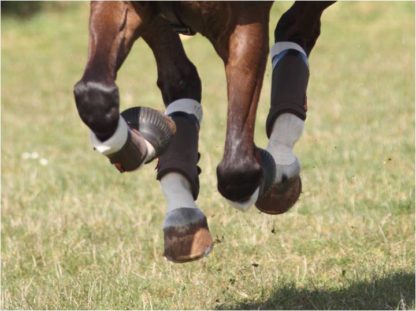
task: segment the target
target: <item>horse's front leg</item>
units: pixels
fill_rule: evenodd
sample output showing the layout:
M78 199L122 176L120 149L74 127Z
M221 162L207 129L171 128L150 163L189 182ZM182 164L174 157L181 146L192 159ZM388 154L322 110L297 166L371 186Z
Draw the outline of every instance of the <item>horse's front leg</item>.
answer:
M197 164L199 157L198 149L199 131L202 120L201 91L201 83L196 68L189 60L186 55L179 37L165 20L156 17L150 28L141 35L154 53L158 70L158 83L166 108L166 114L170 116L176 125L176 133L165 152L160 156L157 168L157 179L160 180L161 186L167 202L167 213L163 224L165 248L164 254L167 259L176 262L185 262L198 259L208 254L213 246L212 238L209 231L206 217L196 203L199 191L199 170Z
M101 2L92 1L91 6L89 32L89 49L87 65L80 81L74 86L74 92L77 108L82 121L91 129L91 140L95 149L109 158L120 172L135 170L144 163L154 158L158 151L158 145L152 144L137 130L130 128L125 119L119 114L119 93L115 82L117 71L127 56L134 42L139 36L147 21L144 17L150 19L151 12L145 5L134 7L132 3L119 1Z
M254 144L254 129L257 106L261 89L268 49L268 27L269 7L259 3L251 5L251 11L243 10L237 14L236 24L229 37L226 47L217 45L216 47L225 62L228 98L227 129L223 159L217 167L218 189L221 194L238 208L244 210L251 206L256 201L259 191L259 187L263 176L259 151Z

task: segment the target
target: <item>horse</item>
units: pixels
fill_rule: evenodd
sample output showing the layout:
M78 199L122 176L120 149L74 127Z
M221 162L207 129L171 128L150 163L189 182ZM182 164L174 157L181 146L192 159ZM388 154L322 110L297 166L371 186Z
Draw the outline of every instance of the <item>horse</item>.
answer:
M253 137L256 113L269 51L268 25L272 2L204 2L184 1L176 2L92 1L90 5L88 58L82 77L74 86L74 96L79 115L90 131L91 142L95 150L104 155L121 172L131 172L157 158L157 176L167 203L167 211L164 221L164 256L170 261L181 263L199 259L209 254L214 246L205 215L196 203L199 191L199 130L203 115L201 103L201 82L196 68L186 55L178 33L190 35L200 33L209 40L224 64L226 74L228 103L226 133L223 157L217 168L218 192L235 207L243 211L254 205L262 212L274 215L284 213L294 205L301 193L300 163L292 149L302 134L307 110L306 94L309 77L308 58L320 34L320 21L323 11L335 2L295 2L280 18L275 27L274 44L269 50L273 66L271 100L266 125L266 131L269 141L266 149L256 147ZM162 113L150 108L134 107L120 113L119 108L120 97L116 83L117 72L128 55L133 44L140 36L152 50L157 66L157 82L167 111Z

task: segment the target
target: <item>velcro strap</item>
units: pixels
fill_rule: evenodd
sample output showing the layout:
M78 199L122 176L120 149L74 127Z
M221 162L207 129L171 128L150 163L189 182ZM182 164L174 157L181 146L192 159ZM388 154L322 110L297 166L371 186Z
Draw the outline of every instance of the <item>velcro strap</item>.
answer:
M287 41L279 41L281 42L276 42L272 47L270 53L272 61L273 70L278 63L286 54L288 50L295 50L299 52L306 65L308 65L308 62L307 55L303 48L298 44L293 42Z
M198 121L199 124L201 124L203 116L203 113L201 104L197 101L193 99L189 98L183 98L174 101L167 106L165 114L170 115L177 112L183 112L189 114L194 115Z

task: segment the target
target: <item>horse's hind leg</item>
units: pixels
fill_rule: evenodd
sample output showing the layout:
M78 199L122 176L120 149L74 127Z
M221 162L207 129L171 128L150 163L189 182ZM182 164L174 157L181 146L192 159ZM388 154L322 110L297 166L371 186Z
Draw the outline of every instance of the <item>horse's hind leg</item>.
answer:
M143 38L151 48L155 56L158 70L158 83L166 108L166 114L172 118L176 125L176 132L167 149L159 158L157 179L159 179L168 204L168 211L164 223L165 257L175 262L184 262L200 258L208 254L212 247L212 241L209 231L206 218L195 202L199 192L199 180L197 163L199 159L198 144L199 127L202 120L201 93L201 83L195 67L186 56L179 37L163 19L156 17L149 30L143 33Z
M138 38L146 23L144 16L149 17L150 14L143 5L141 15L130 2L112 1L99 2L93 1L91 5L89 32L89 50L87 63L82 79L74 86L74 93L77 107L80 117L91 130L91 140L96 150L107 156L120 172L133 170L154 158L158 151L158 146L152 144L138 131L129 128L125 120L119 113L119 93L115 82L117 71L127 56L134 41Z
M215 47L225 63L228 99L227 128L223 159L217 167L218 191L237 208L244 210L251 206L256 200L263 175L259 149L254 146L254 127L257 107L265 69L268 49L268 23L270 4L261 2L248 4L236 2L231 4L234 23L230 29L230 33L225 37L227 41L213 41Z
M293 153L293 147L302 134L307 111L306 92L309 76L308 57L320 33L320 19L322 12L333 2L295 2L292 6L280 19L275 30L275 43L271 50L271 55L273 67L271 103L266 125L267 134L270 139L267 149L274 159L276 164L276 174L274 183L267 192L262 194L256 205L261 211L272 214L278 214L287 211L298 199L301 191L300 170L300 164L297 158Z

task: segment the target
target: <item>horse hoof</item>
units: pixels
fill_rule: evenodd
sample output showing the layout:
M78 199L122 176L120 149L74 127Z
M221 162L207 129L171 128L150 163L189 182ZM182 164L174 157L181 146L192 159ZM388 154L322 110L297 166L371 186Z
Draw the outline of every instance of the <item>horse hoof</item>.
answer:
M271 186L262 196L260 196L255 205L257 209L265 213L275 215L284 213L290 209L297 201L300 195L302 189L302 185L300 175L281 183L276 183Z
M168 213L164 225L164 256L169 260L176 263L183 263L196 260L206 256L209 254L213 247L213 242L209 230L206 218L200 210L195 208L179 208Z
M155 150L155 154L151 159L147 159L146 163L150 162L161 155L167 148L173 136L176 132L175 122L169 117L158 111L157 110L145 107L132 107L122 112L121 114L130 128L136 130L152 145Z
M287 211L295 204L299 197L301 192L301 179L299 175L294 176L279 183L275 182L277 171L275 162L271 154L266 150L258 148L258 158L262 168L263 178L260 188L260 193L255 205L259 210L265 213L274 215L283 213Z

